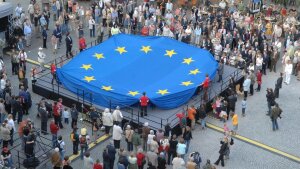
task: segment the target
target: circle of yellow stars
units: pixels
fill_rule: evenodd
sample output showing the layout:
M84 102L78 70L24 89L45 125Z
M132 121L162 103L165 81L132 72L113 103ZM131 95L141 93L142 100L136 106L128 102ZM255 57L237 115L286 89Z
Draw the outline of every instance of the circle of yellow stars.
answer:
M147 54L152 51L151 46L141 46L140 51L145 52L143 53ZM182 62L182 64L190 65L191 63L195 61L192 57L188 57L190 58L184 58ZM166 53L164 55L169 57L171 58L178 53L175 52L175 50L165 50ZM160 89L155 93L162 95L162 96L171 93L167 90L169 89ZM124 52L125 54L127 51L125 47L118 47L114 50L117 51L121 56ZM105 58L103 53L96 53L92 56L94 57L98 60L102 59L106 59ZM91 69L92 71L92 64L81 64L83 65L79 68L85 69L87 71ZM189 71L189 75L196 75L200 73L201 73L198 68L196 68ZM89 83L89 82L94 81L96 80L94 76L84 76L84 80ZM112 87L113 86L107 86L103 85L102 87L101 85L101 89L108 92L114 90ZM184 81L179 85L185 86L187 86L186 87L194 84L193 82L189 80L190 81ZM128 93L127 94L134 97L135 96L140 95L139 91L128 91Z

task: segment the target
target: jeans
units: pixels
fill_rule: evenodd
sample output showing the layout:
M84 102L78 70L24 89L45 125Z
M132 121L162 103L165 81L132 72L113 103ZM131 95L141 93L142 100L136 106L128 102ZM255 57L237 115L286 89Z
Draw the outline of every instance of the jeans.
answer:
M190 142L190 140L185 140L186 148L186 155L188 153Z
M55 148L57 139L57 134L52 134L52 147Z
M278 130L279 129L277 121L277 119L272 119L272 123L273 131Z
M73 142L73 154L77 154L78 152L78 147L79 143L77 142Z
M3 160L7 162L7 165L5 166L10 167L12 167L13 161L11 156L10 158Z
M127 142L127 148L128 152L134 151L133 150L133 146L132 142Z
M60 155L60 158L62 162L64 159L65 154L65 150L61 150L63 151L59 151Z
M84 145L79 146L81 147L80 154L80 158L83 160L84 153L88 151L88 145L86 144Z
M23 115L23 112L21 111L22 112L18 112L18 121L17 119L18 123L20 123L22 122Z
M202 129L204 129L206 124L206 117L202 119L201 120L201 125Z
M67 124L69 124L69 119L68 118L64 118L64 122Z

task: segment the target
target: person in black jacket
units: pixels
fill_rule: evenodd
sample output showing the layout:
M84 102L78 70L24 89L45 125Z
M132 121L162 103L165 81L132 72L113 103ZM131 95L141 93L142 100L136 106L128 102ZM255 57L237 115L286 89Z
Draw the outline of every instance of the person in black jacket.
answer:
M283 77L283 73L280 73L280 76L277 80L275 85L275 89L274 92L275 98L279 98L279 89L283 88L282 87Z
M191 128L188 126L187 125L184 131L183 136L186 146L186 154L188 152L191 139L192 139L192 135Z
M39 109L38 110L39 113L41 118L41 133L45 135L47 134L47 126L48 116L48 112L46 110L45 104L41 104Z
M45 27L44 26L42 31L43 43L43 48L45 48L46 50L47 46L47 32Z
M76 107L76 104L73 104L71 110L70 109L72 121L71 124L71 126L73 129L77 127L77 122L79 113Z
M235 110L237 99L236 95L233 93L227 98L229 106L229 111L235 112Z
M73 57L72 50L72 46L73 44L72 39L69 34L71 33L67 32L66 35L66 40L65 38L66 44L66 55L68 59L70 54L71 57Z
M219 156L218 160L213 164L218 165L221 160L221 164L224 168L225 164L224 166L224 154L225 156L227 149L228 151L228 138L224 138L224 141L219 142L221 143L221 146L219 152Z
M176 150L178 142L176 134L175 133L169 141L169 145L168 160L168 165L172 164L170 163L173 159L174 158L176 157Z
M205 104L202 104L199 110L199 118L201 121L201 125L202 129L205 129L206 122L205 118L206 120L206 115Z
M273 91L273 89L269 88L267 90L266 99L267 97L268 108L268 112L269 113L265 114L269 116L271 113L271 106L274 106L275 102L275 97Z

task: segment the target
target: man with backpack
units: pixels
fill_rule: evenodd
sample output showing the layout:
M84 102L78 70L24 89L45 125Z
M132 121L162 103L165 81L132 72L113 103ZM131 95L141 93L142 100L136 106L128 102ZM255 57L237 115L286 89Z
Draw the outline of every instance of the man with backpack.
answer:
M70 138L73 144L73 154L76 155L78 154L79 138L79 136L77 132L77 128L74 128L70 135Z
M62 136L58 136L58 139L56 141L56 148L60 149L59 150L61 160L64 160L65 150L65 143L62 139Z
M80 151L80 157L83 161L83 157L84 153L88 151L88 143L90 140L90 136L88 135L87 134L86 128L82 128L81 130L81 134L79 136L79 142L81 150Z
M192 152L189 157L192 161L193 162L195 163L198 168L200 168L200 165L202 161L201 157L199 152Z

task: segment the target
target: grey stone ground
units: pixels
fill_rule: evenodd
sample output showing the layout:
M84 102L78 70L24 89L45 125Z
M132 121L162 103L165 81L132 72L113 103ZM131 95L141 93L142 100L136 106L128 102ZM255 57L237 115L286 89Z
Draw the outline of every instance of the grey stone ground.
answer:
M300 128L298 120L300 117L300 103L299 105L300 87L299 82L293 76L290 85L283 84L283 88L280 92L280 97L277 101L283 110L283 118L279 120L279 126L280 130L275 132L272 131L270 118L265 115L267 108L265 94L266 87L273 87L279 73L268 73L268 75L263 77L262 89L260 93L255 92L254 96L250 96L248 100L248 107L246 111L246 117L241 117L240 97L237 106L237 112L239 115L239 128L238 133L249 138L253 139L274 147L278 149L297 156L300 156L299 140L300 136L299 130ZM226 163L224 168L237 169L266 169L299 168L300 165L292 161L243 142L236 140L234 146L232 146L230 158ZM197 128L193 133L194 138L191 143L190 151L200 151L203 160L209 159L213 162L218 158L219 144L219 139L223 135L210 129L202 131ZM42 43L42 39L37 39L33 36L33 43L31 47L27 49L29 58L37 61L37 52ZM7 66L8 75L12 82L14 89L14 94L18 93L18 81L17 76L11 76L10 60L7 55L4 59ZM31 108L29 117L33 119L39 128L41 122L35 116L37 111L34 103L37 103L41 97L32 93L33 102L33 107ZM69 140L69 135L71 131L70 125L59 132L66 141L68 155L72 150L72 146ZM95 159L99 158L102 162L102 151L109 141L105 141L91 151L92 157ZM15 7L18 2L27 10L28 1L22 0L12 0ZM51 52L50 38L48 38L48 49L45 51L48 57L46 61L51 59L53 56ZM78 159L72 163L73 169L81 169L82 161ZM222 128L223 124L217 120L209 118L208 121ZM59 56L65 54L64 42L59 52ZM77 45L76 36L71 32L76 49ZM51 168L49 162L44 168ZM87 37L87 42L94 40ZM28 64L28 71L33 66ZM51 34L53 26L47 34ZM85 34L88 34L88 30L85 30ZM121 144L125 146L124 140ZM227 123L231 126L231 121ZM79 126L84 125L80 123ZM92 129L88 127L90 131Z

